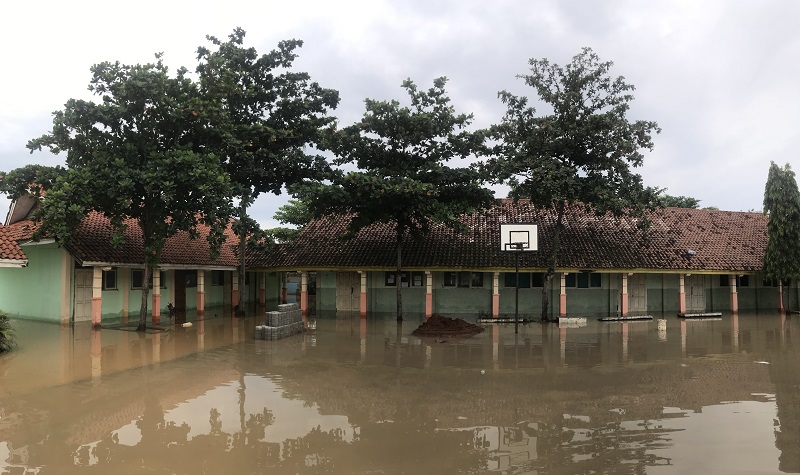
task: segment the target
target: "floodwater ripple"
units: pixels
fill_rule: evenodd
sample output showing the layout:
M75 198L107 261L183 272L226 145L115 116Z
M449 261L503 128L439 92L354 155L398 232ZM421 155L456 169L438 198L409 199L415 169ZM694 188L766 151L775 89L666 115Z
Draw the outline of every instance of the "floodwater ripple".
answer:
M667 317L660 321L521 326L488 325L485 333L469 338L417 338L410 334L422 321L418 316L398 324L393 317L321 316L310 319L307 333L277 341L255 340L256 317L196 320L192 327L142 334L111 328L70 327L18 321L19 349L0 358L0 474L161 473L354 473L520 473L800 473L800 318L787 316L741 314L708 321L693 321Z

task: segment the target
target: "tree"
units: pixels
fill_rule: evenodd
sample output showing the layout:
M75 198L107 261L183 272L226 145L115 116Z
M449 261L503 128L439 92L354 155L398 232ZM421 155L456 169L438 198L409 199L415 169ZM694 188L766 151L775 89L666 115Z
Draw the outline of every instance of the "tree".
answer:
M65 174L66 169L60 166L44 166L36 164L29 164L6 173L0 172L0 193L6 193L9 199L15 200L27 194L31 194L34 198L40 198L43 191L45 192L50 189L55 182L57 178Z
M465 130L472 120L472 115L456 114L445 91L446 78L435 79L432 89L421 90L409 79L401 84L409 96L411 106L403 106L396 100L389 101L365 100L366 112L360 121L339 131L329 131L324 145L335 154L334 164L351 170L336 169L330 176L330 182L302 188L299 195L316 217L331 213L350 216L349 233L353 235L363 228L377 222L393 224L395 228L397 319L402 320L401 278L403 239L408 234L415 238L427 234L434 222L460 229L459 215L487 205L492 201L492 193L481 186L481 178L478 172L468 167L460 168L447 166L447 162L455 158L467 158L483 146L484 134Z
M675 196L661 193L658 197L660 206L665 207L688 208L696 209L699 208L700 199L684 196Z
M297 237L301 229L313 219L313 215L309 209L307 204L300 200L296 199L290 199L288 203L279 207L278 211L274 214L273 218L284 224L291 225L295 227L277 227L265 230L275 241L284 242L290 241Z
M781 292L781 309L783 311L782 286L791 279L800 278L800 194L794 173L788 163L782 168L771 162L765 189L763 202L764 212L768 214L767 239L763 265L763 271L765 279L773 279L778 281Z
M317 178L329 166L322 157L307 152L307 147L317 142L321 129L333 123L334 119L326 115L339 104L338 91L323 88L311 81L308 73L291 71L296 56L295 50L304 44L298 40L281 41L275 50L259 56L255 49L243 47L245 31L237 27L225 42L211 36L207 37L215 50L199 47L197 72L207 106L213 108L214 128L208 130L207 145L216 152L234 187L234 197L239 200L238 223L235 229L240 238L239 255L240 259L239 282L245 282L245 259L246 239L249 234L262 237L256 222L247 216L247 209L261 193L281 194L282 189L309 178ZM243 292L239 292L239 302L232 303L243 313Z
M660 131L655 121L630 121L627 117L634 88L621 77L613 78L609 75L613 62L602 62L591 49L585 48L563 67L543 59L530 59L530 74L518 76L535 89L541 102L550 109L547 114L538 115L526 97L517 97L506 91L499 92L499 97L508 109L501 123L492 128L492 136L500 142L496 149L496 156L487 162L487 170L496 180L509 182L513 196L529 198L534 205L551 209L556 217L554 232L549 246L548 267L542 294L542 321L548 321L548 288L557 267L564 213L568 206L581 205L599 214L640 216L640 225L647 226L645 211L655 206L659 190L643 186L642 177L631 170L643 163L642 149L652 149L651 133Z
M158 53L155 63L131 65L107 62L93 65L89 90L101 98L100 102L70 99L62 110L54 113L52 131L27 143L31 152L47 147L54 153L66 152L67 173L58 177L43 202L41 230L64 244L69 242L72 232L89 211L104 213L115 229L114 244L121 245L125 219L134 218L141 226L145 256L143 282L148 283L152 269L157 268L166 239L183 229L196 238L199 223L211 226L208 238L213 252L218 251L223 241L231 204L230 181L219 161L200 141L211 124L204 114L198 85L186 76L187 70L183 67L172 77ZM138 331L145 331L149 285L143 285Z

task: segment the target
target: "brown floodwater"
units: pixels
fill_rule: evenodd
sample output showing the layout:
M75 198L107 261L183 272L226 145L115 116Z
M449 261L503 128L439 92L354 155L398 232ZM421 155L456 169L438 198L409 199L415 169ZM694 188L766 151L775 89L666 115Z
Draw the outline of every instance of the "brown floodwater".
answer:
M593 320L568 326L527 324L515 334L513 325L487 326L484 333L465 339L418 338L411 335L422 317L407 318L400 326L393 317L328 316L308 319L309 331L277 342L254 339L256 318L210 317L187 328L141 334L116 328L63 327L51 324L16 321L19 348L0 357L0 474L275 474L314 473L373 474L537 473L576 474L590 473L707 474L800 472L800 315L745 314L700 321L684 321L672 316L645 322L605 323Z

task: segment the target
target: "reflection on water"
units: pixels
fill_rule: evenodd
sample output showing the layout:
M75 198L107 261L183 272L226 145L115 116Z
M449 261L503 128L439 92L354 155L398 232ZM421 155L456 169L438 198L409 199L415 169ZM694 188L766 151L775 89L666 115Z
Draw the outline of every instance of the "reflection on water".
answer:
M350 315L311 318L308 333L274 342L254 340L255 318L237 319L222 317L195 321L193 327L144 334L108 328L68 327L17 321L20 349L0 358L0 474L139 473L563 473L775 473L800 471L800 340L800 316L743 315L703 321L685 321L672 317L646 322L522 326L516 335L512 326L488 326L485 333L469 339L431 339L410 336L421 320L411 319L399 326L393 317L363 319Z

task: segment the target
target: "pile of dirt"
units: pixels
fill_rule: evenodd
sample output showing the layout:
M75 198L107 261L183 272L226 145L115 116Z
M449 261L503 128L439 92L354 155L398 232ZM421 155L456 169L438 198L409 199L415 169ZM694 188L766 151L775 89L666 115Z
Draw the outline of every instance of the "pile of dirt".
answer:
M461 319L445 317L438 314L434 314L411 333L415 336L430 336L434 337L449 336L468 336L475 335L484 331L484 327L469 323Z

